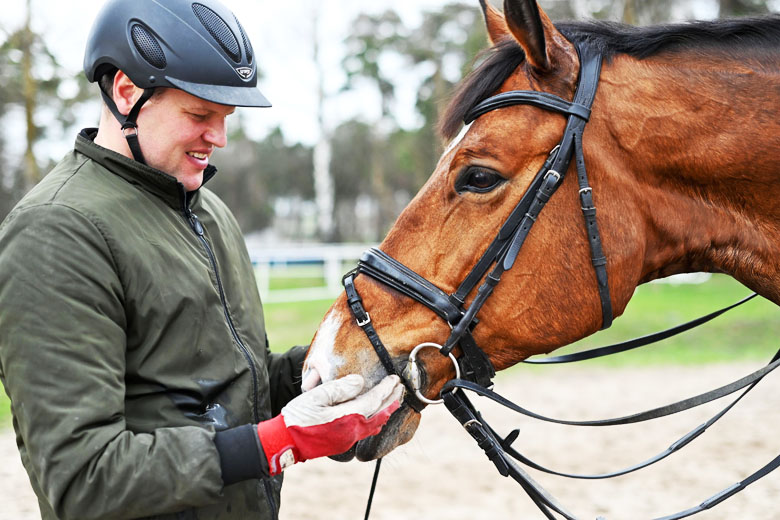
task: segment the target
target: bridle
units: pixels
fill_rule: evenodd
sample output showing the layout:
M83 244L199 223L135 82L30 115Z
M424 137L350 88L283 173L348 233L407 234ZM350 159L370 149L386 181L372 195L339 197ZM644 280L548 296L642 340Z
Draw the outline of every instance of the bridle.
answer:
M602 60L600 54L585 46L578 48L582 65L574 100L570 102L551 94L534 91L512 91L493 96L476 105L466 116L465 123L469 124L479 117L494 110L515 105L527 104L567 115L568 121L561 141L550 153L528 188L480 259L453 294L448 294L379 249L370 249L362 255L356 269L345 276L343 280L349 306L359 326L363 329L387 372L399 375L412 395L419 394L394 363L374 328L354 283L357 274L365 274L428 307L448 323L453 330L439 352L448 357L456 346L460 346L462 354L458 360L462 377L485 387L490 387L495 370L487 355L476 343L471 332L478 323L477 316L505 272L512 268L523 244L544 206L562 183L572 160L576 158L581 205L586 224L602 309L602 328L610 327L613 318L605 258L596 220L596 210L593 204L592 190L589 186L582 147L582 135L590 115L598 84ZM466 309L465 300L484 278L471 304ZM421 407L419 402L409 402L414 409Z
M407 390L405 402L418 413L427 404L442 402L476 441L503 476L510 476L519 483L547 518L555 520L554 512L569 520L577 519L510 459L514 459L540 471L571 478L594 479L608 478L632 472L659 461L688 444L727 412L766 375L780 365L780 350L766 367L731 384L677 403L630 416L600 421L574 422L548 418L524 409L490 390L495 370L486 353L477 345L472 332L479 322L477 316L506 271L512 268L528 234L546 204L561 185L573 159L576 166L580 198L596 279L602 314L602 329L610 327L613 317L605 257L596 219L596 211L586 169L582 145L583 135L596 94L603 56L586 45L580 43L577 47L581 64L577 88L572 103L552 94L534 91L510 91L493 96L477 104L465 117L466 124L493 110L518 105L530 105L566 115L568 119L562 138L546 160L490 245L454 293L449 294L379 249L372 248L362 255L356 268L343 277L348 304L358 324L365 333L386 371L399 376ZM502 438L488 425L462 391L469 390L522 414L545 421L582 426L604 426L640 422L679 412L730 394L744 388L745 392L709 421L687 434L659 455L627 469L603 475L571 475L547 469L526 458L511 447L518 435L517 430ZM410 353L405 370L395 363L378 335L354 283L358 274L364 274L426 306L450 325L451 332L444 345L424 342ZM457 377L445 384L441 391L442 400L434 401L422 395L422 374L416 360L417 351L431 346L454 362ZM669 330L619 344L570 355L542 360L537 363L562 363L594 358L640 347L680 333L701 324L753 298L755 294L733 305ZM780 456L744 480L726 489L691 509L662 518L666 520L680 519L710 508L780 466ZM482 281L468 308L465 300ZM455 359L453 348L460 346L461 356ZM378 460L371 496L375 487L379 468ZM370 498L366 518L372 503Z

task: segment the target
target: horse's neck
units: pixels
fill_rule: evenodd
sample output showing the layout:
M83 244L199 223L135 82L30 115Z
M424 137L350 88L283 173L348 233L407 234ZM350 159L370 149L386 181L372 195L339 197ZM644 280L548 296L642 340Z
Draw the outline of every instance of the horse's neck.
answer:
M646 246L641 276L643 281L678 272L699 271L726 272L780 305L780 121L780 55L773 60L764 56L763 61L730 61L724 58L651 59L640 62L619 58L605 69L600 88L608 105L605 129L619 146L613 159L616 165L634 173L632 180L636 205L643 217Z

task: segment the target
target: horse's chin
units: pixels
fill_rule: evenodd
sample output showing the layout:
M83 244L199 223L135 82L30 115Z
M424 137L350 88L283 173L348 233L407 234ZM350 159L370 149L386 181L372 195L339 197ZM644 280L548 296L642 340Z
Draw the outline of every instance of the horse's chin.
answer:
M330 458L340 462L347 462L355 458L360 461L369 461L384 457L394 449L410 440L419 425L420 414L411 409L408 405L402 405L397 411L393 413L379 434L363 439L354 445L345 453Z

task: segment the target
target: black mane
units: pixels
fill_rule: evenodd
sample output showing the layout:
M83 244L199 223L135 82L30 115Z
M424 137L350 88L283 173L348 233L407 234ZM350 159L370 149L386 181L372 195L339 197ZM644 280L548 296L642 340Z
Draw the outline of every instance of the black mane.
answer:
M693 22L639 27L605 21L571 22L560 22L555 25L571 43L584 43L598 49L607 61L621 54L643 59L665 52L681 52L693 50L704 53L736 53L748 49L764 51L771 49L780 49L780 15L770 15L765 17ZM467 112L479 102L494 94L525 58L524 52L513 39L501 42L481 55L482 61L461 83L440 122L440 133L450 140L458 131Z
M597 48L608 60L618 54L626 54L640 60L664 52L694 50L710 52L730 52L738 48L755 48L780 47L780 15L771 15L766 17L705 21L638 27L618 23L601 21L556 23L556 27L573 43L585 43Z

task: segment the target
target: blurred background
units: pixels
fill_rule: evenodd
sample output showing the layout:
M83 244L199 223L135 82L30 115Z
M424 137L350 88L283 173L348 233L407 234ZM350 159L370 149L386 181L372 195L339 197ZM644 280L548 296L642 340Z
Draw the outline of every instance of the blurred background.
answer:
M444 147L435 130L437 117L459 79L472 67L479 51L486 47L486 36L478 1L421 0L398 2L387 0L297 0L293 2L223 0L239 17L253 44L261 73L260 88L275 106L268 109L239 109L229 122L229 145L212 157L221 173L208 185L228 203L244 230L265 306L269 339L273 350L285 350L295 344L308 344L322 316L341 289L339 280L365 248L379 242L400 212L430 175ZM100 107L97 87L87 83L80 69L87 32L103 0L4 0L0 23L0 154L6 163L0 171L0 218L72 148L77 131L97 124ZM595 361L598 370L623 366L630 379L635 368L766 361L779 345L780 321L777 306L758 298L700 330L606 361ZM574 344L569 350L619 341L678 324L740 299L750 292L728 277L701 274L640 286L623 317L609 330ZM606 19L638 24L761 14L780 11L780 0L541 0L541 6L555 19ZM0 495L0 520L37 517L37 508L14 447L8 398L0 388ZM517 367L508 372L529 371L532 378L538 375L536 367ZM327 489L317 496L329 496L335 491ZM343 484L335 493L354 487Z
M340 277L368 245L377 243L431 173L444 147L435 130L437 117L459 79L472 67L479 51L487 46L484 26L477 0L463 3L434 0L408 2L341 0L298 0L290 2L222 0L238 15L253 42L261 74L260 88L275 106L268 109L240 109L229 122L229 145L212 157L221 172L209 185L229 204L244 230L257 273L258 285L265 301L272 348L283 350L294 344L308 343L319 321L340 289ZM88 30L103 0L6 0L0 20L0 153L6 162L0 174L0 219L71 147L79 129L97 124L100 108L97 87L86 82L80 67ZM666 326L747 295L745 288L725 277L698 277L640 288L627 313L607 334L583 343L608 341ZM555 19L607 19L635 24L761 14L780 11L780 0L543 0L540 5ZM708 345L694 354L662 354L664 347L631 358L630 362L719 360L766 354L780 333L775 306L756 300L732 317L719 318L720 327L692 341ZM0 392L0 416L8 417L4 392Z

